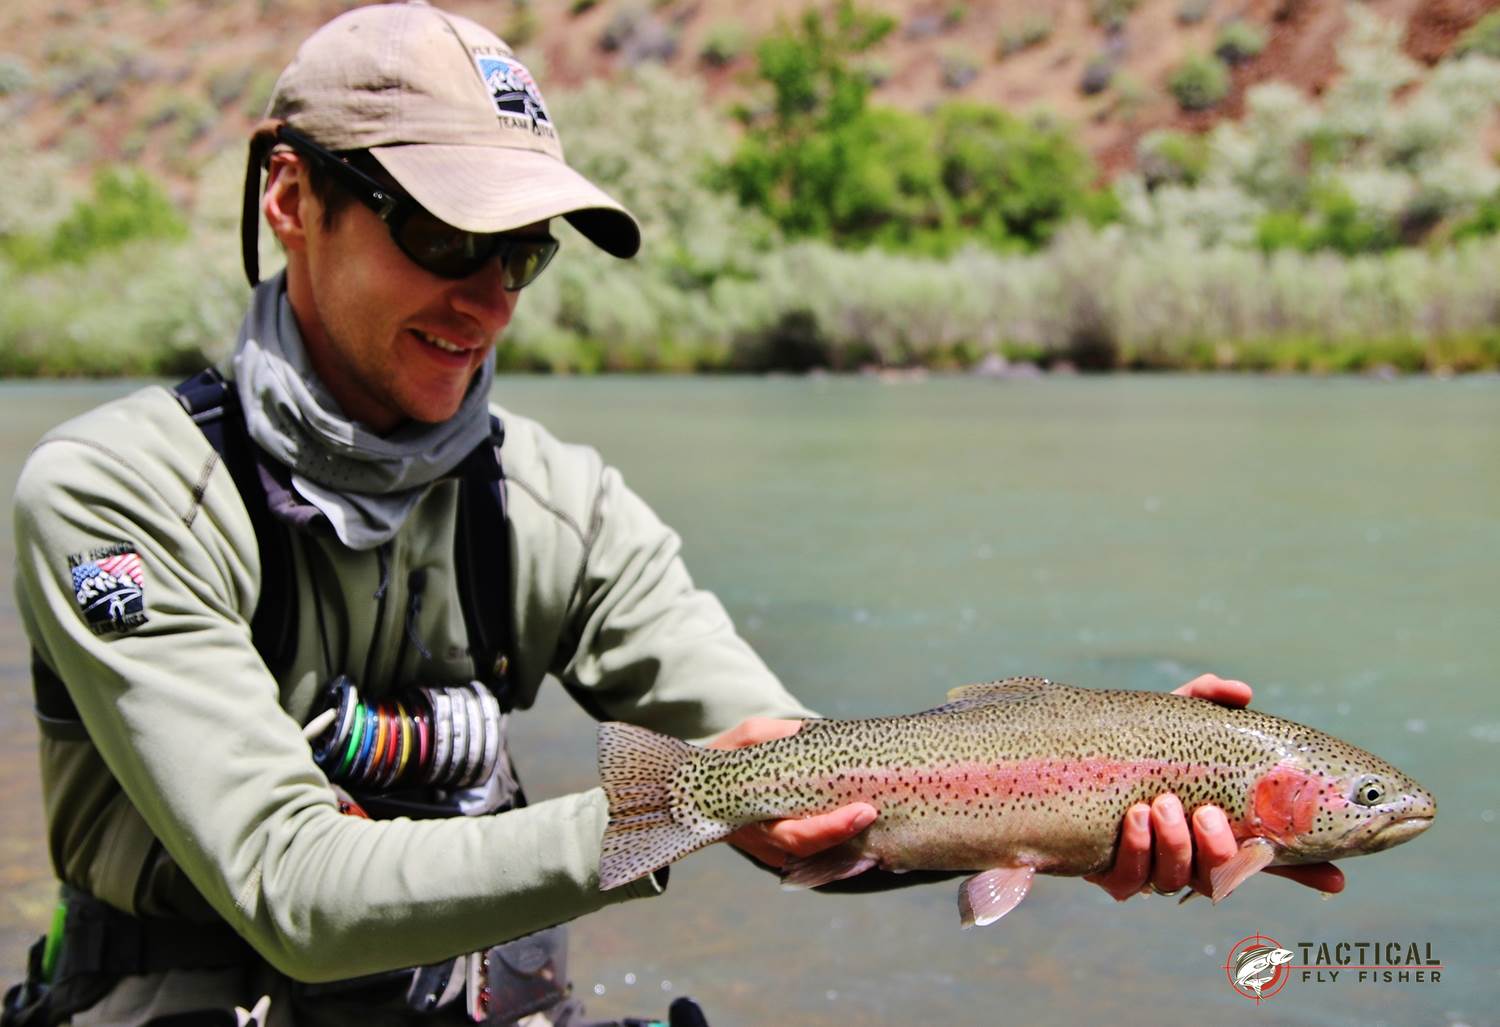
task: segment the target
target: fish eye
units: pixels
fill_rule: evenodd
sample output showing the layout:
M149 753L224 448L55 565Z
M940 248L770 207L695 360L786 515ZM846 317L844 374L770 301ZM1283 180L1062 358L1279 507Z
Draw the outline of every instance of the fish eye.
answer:
M1359 805L1372 806L1377 804L1385 797L1385 789L1381 781L1373 776L1367 776L1359 779L1354 783L1352 794L1352 800Z

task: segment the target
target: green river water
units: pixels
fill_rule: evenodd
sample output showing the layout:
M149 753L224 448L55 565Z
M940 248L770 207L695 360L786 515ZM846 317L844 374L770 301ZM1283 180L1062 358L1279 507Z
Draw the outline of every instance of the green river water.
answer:
M1351 1024L1500 1024L1500 887L1496 887L1500 800L1500 380L1289 380L1172 376L993 381L939 378L895 384L868 379L500 379L496 398L568 439L593 443L685 538L685 557L699 584L718 592L745 634L800 697L829 716L908 712L938 704L953 685L1028 673L1095 687L1170 688L1205 670L1253 683L1256 707L1325 729L1381 754L1431 788L1441 804L1435 827L1404 847L1346 863L1347 891L1329 900L1275 877L1253 880L1220 906L1142 897L1121 906L1082 881L1042 876L1018 910L991 928L960 931L952 883L853 898L791 893L718 846L677 865L668 895L589 917L575 926L572 978L598 1015L659 1015L672 995L694 994L720 1024L1266 1023ZM37 787L26 653L12 597L9 495L0 542L0 814L0 978L19 974L25 944L44 926L52 896ZM1301 979L1300 972L1259 1008L1230 989L1222 964L1236 941L1259 932L1296 951L1298 942L1416 942L1443 964L1437 983ZM595 785L593 725L555 689L518 725L517 760L534 798ZM135 385L0 384L0 480L8 493L26 451L47 426Z

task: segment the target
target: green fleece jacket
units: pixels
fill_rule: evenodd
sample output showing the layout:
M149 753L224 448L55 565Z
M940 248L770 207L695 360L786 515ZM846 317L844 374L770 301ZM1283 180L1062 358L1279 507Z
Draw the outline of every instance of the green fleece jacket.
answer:
M456 684L474 677L452 566L457 484L450 479L431 486L385 553L349 551L330 535L303 533L294 544L300 629L295 666L275 680L253 647L250 626L261 584L258 549L245 506L226 468L168 390L152 386L50 431L29 458L16 488L17 593L26 631L38 654L65 682L89 735L82 741L44 732L41 757L50 848L60 879L136 915L227 920L272 966L298 980L319 981L432 962L500 942L660 888L651 878L602 894L596 876L607 805L598 789L499 814L432 821L370 821L338 814L336 797L302 735L332 670L352 673L366 697L409 684ZM737 635L718 600L694 587L679 557L680 541L591 449L560 443L531 420L496 410L502 418L517 647L510 665L519 708L530 706L548 674L583 692L609 716L690 739L710 736L752 715L809 716ZM110 551L138 554L145 620L122 628L90 622L69 563ZM405 640L410 571L427 571L416 631L431 659Z

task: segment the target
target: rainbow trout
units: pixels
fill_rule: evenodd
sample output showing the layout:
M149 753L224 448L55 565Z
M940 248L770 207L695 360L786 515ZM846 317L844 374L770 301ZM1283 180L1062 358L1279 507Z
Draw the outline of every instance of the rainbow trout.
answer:
M607 722L599 727L599 766L610 809L599 873L602 890L625 884L758 820L821 814L855 801L869 802L880 811L875 822L846 844L786 866L783 879L790 886L813 887L870 870L978 870L959 889L960 915L965 926L996 921L1023 900L1036 873L1079 875L1102 871L1113 864L1122 819L1129 806L1171 791L1189 813L1205 803L1222 807L1241 848L1211 875L1215 902L1265 866L1318 862L1380 851L1422 833L1436 816L1435 799L1417 783L1380 758L1322 732L1263 713L1166 693L1082 689L1030 677L955 688L948 704L913 715L855 720L809 720L791 737L730 751L707 750L631 725Z

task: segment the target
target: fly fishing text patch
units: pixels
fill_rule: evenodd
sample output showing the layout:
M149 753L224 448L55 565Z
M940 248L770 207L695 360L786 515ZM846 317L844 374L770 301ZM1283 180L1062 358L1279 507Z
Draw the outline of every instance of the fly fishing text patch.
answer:
M147 620L144 603L144 577L141 559L131 543L118 543L81 554L70 555L68 559L74 594L88 626L97 634L131 631Z

